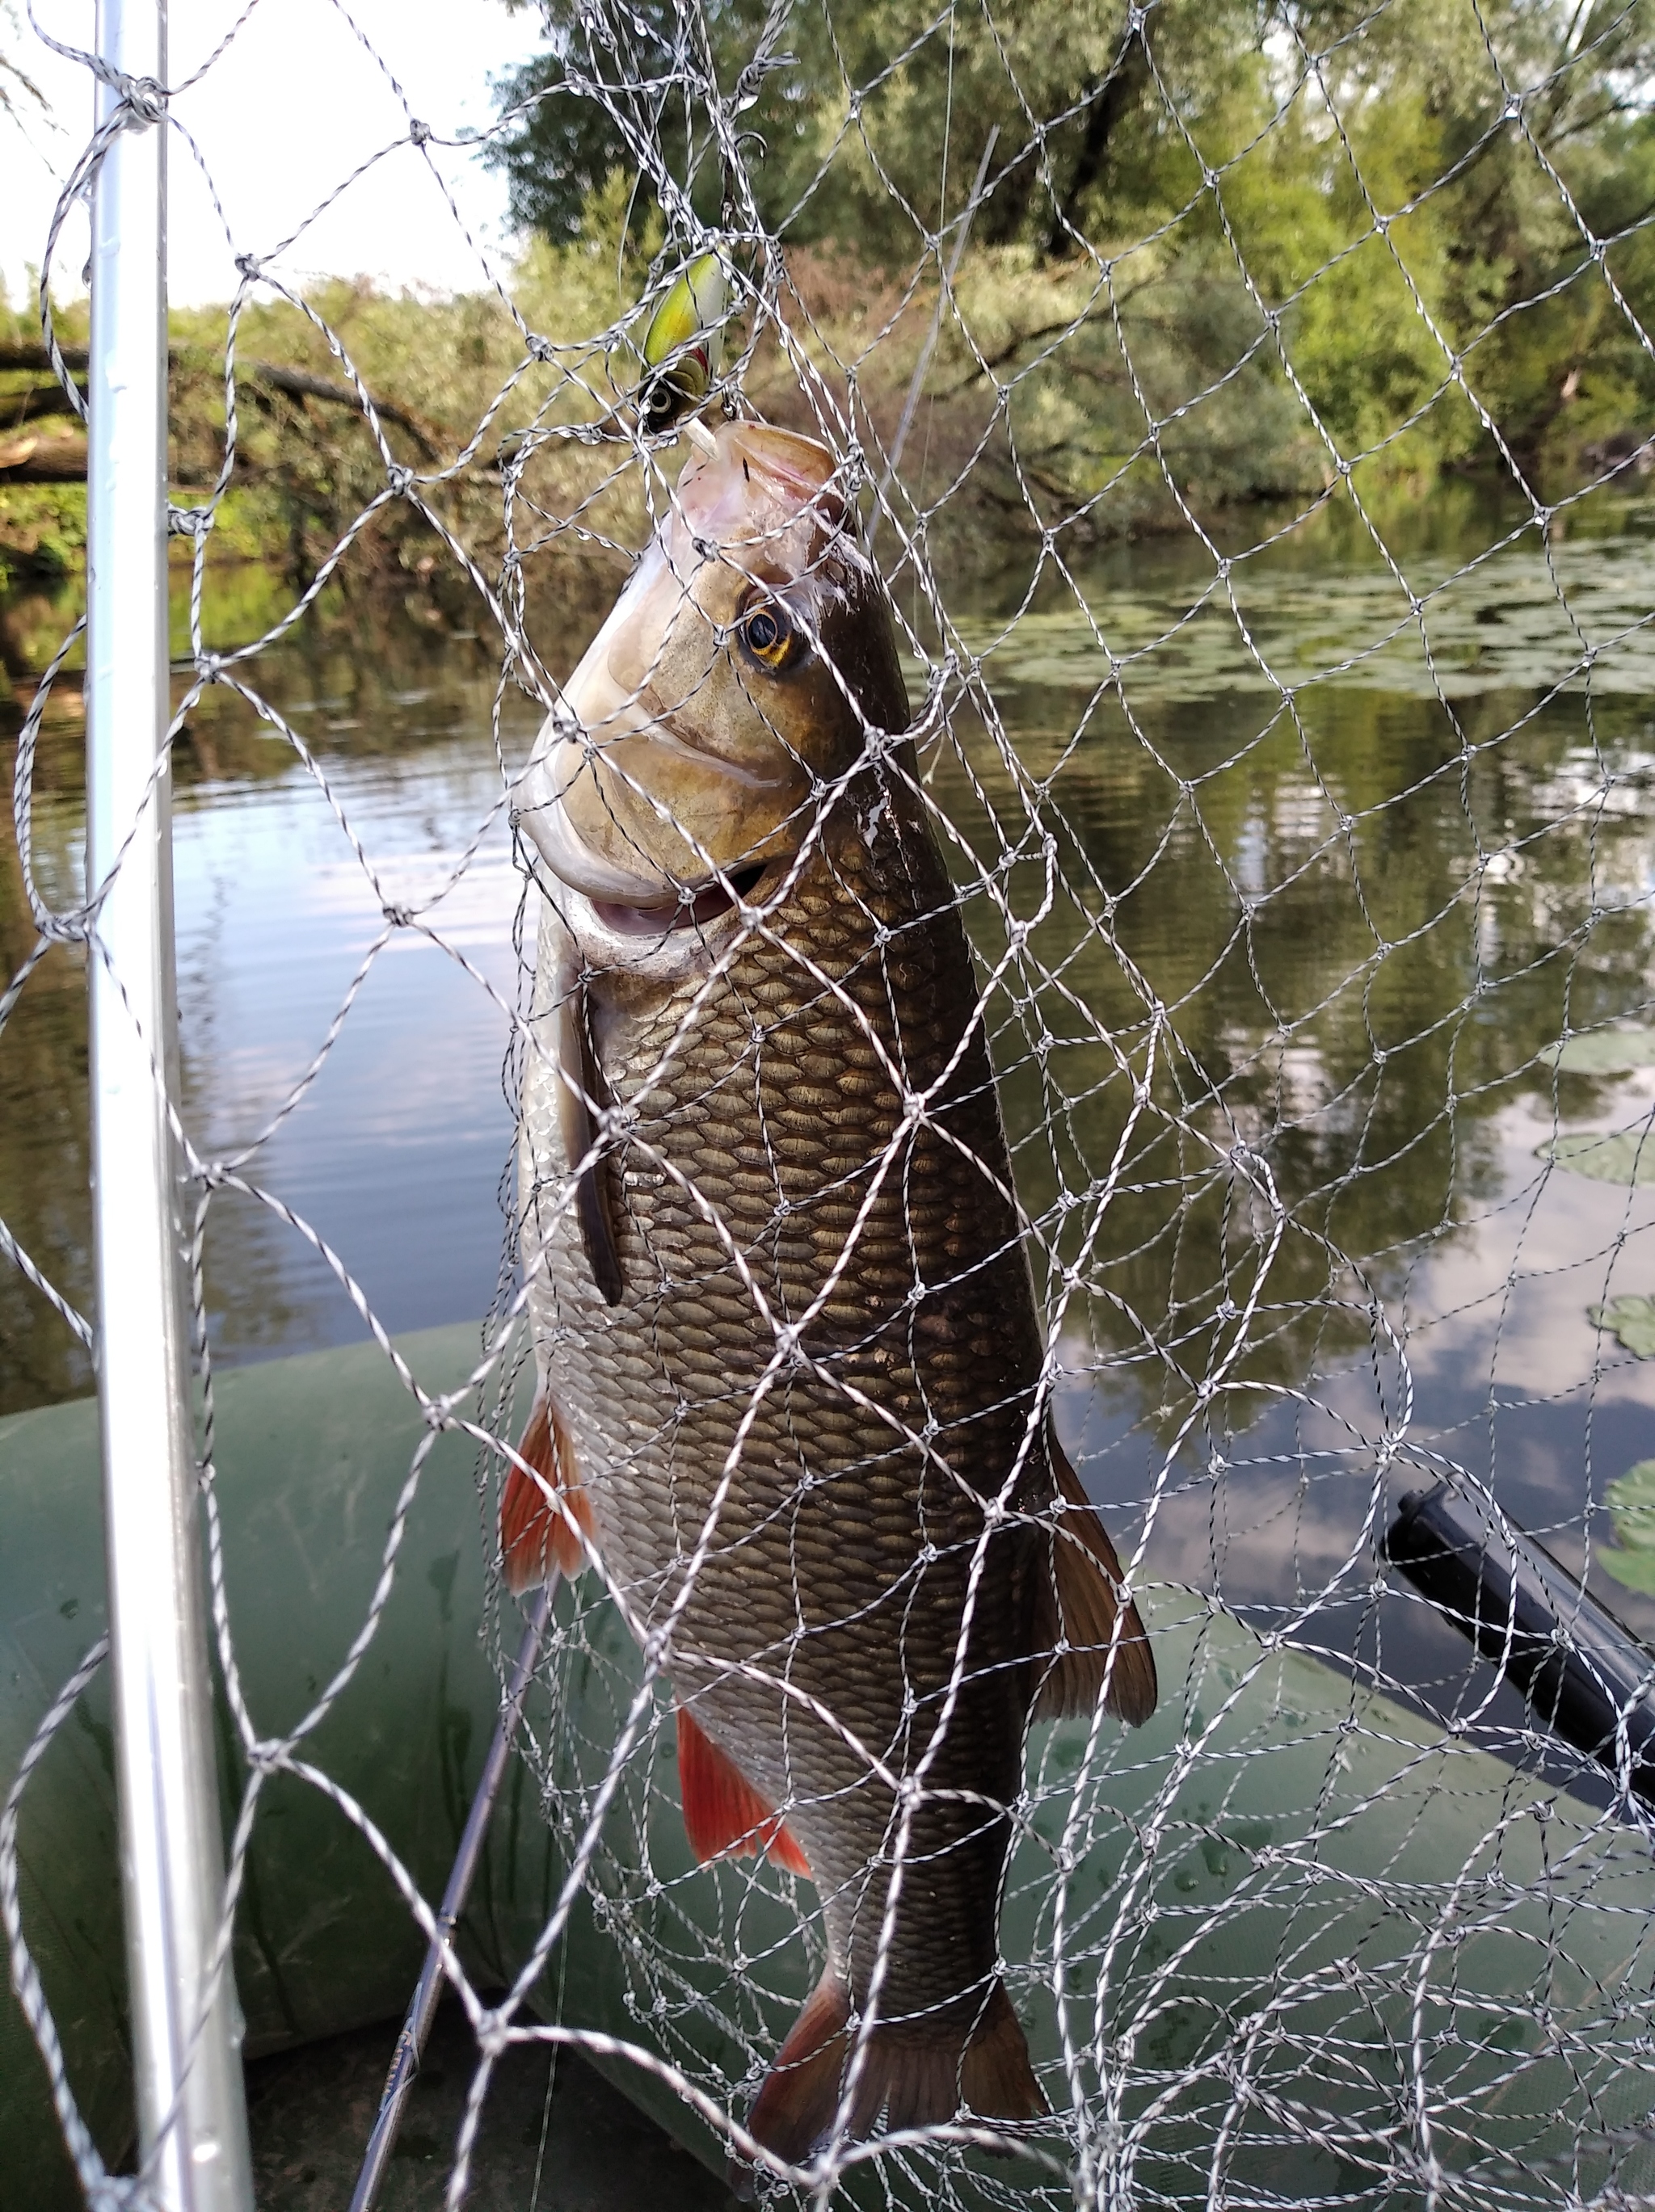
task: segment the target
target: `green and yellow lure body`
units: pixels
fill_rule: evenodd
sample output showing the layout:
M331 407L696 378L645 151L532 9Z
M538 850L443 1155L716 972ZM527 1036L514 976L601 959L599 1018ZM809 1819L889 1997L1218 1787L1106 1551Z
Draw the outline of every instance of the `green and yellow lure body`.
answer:
M728 304L728 280L722 263L716 252L700 256L680 273L651 319L642 345L644 371L640 387L639 406L642 428L649 434L664 434L703 403L711 389L721 357L723 322Z

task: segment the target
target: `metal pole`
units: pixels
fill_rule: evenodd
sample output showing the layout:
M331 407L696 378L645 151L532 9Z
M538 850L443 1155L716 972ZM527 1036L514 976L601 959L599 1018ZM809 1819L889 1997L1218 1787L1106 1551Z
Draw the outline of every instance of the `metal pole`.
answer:
M554 1569L535 1594L508 1686L506 1699L484 1763L438 1915L436 1939L430 1944L397 2045L349 2212L372 2212L393 2152L403 2115L416 2079L444 1984L443 1956L465 1908L527 1692L559 1578Z
M168 2212L252 2212L252 2188L236 2003L228 1967L204 2019L200 2006L221 1917L224 1864L213 1746L182 1267L182 1192L167 1109L176 1065L168 771L157 768L168 720L166 500L165 125L134 112L107 148L97 175L94 210L88 470L88 879L93 890L117 868L89 951L93 1176L97 1280L97 1344L123 1883L141 2149L152 2198ZM124 82L166 81L166 0L98 0L98 54ZM99 85L100 122L114 115L122 94L106 82Z

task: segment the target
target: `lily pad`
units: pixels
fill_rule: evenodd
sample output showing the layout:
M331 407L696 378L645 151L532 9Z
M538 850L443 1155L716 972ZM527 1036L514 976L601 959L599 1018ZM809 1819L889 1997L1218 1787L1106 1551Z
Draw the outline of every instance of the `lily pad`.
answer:
M1609 1486L1606 1495L1615 1533L1615 1545L1600 1548L1597 1554L1599 1564L1624 1586L1655 1595L1655 1459L1637 1462L1626 1474Z
M1589 1317L1594 1328L1613 1334L1625 1350L1641 1358L1655 1358L1655 1296L1627 1294L1588 1309Z
M1599 1181L1626 1186L1655 1184L1655 1133L1640 1128L1611 1133L1586 1132L1565 1133L1537 1147L1537 1157L1571 1171Z
M1561 1071L1592 1075L1627 1074L1655 1065L1655 1030L1646 1029L1597 1030L1573 1036L1540 1052L1539 1058Z
M1559 686L1645 699L1655 687L1655 625L1650 624L1647 540L1630 533L1625 539L1557 548L1546 562L1525 542L1463 567L1450 559L1414 561L1409 580L1420 596L1429 655L1407 592L1384 564L1337 574L1256 562L1237 562L1226 585L1210 577L1202 591L1113 588L1092 608L1057 604L1023 613L1009 630L1000 618L965 618L958 625L961 642L984 659L989 684L1091 692L1117 670L1127 697L1135 708L1152 701L1208 702L1216 691L1256 694L1274 705L1284 689L1323 684L1399 694L1435 702L1510 687L1546 693Z

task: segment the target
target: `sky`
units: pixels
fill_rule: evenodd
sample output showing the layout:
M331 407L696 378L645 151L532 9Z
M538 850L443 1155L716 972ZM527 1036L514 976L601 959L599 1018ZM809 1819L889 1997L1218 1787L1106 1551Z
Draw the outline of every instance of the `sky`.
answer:
M432 127L431 155L480 246L497 258L511 254L503 180L472 153L435 143L493 118L489 80L538 45L538 10L508 13L502 0L169 0L169 80L175 85L198 68L245 14L231 43L198 83L177 95L173 112L194 140L228 221L232 245L193 155L176 131L169 143L169 292L182 307L228 299L237 283L236 253L274 254L285 280L299 283L321 275L369 276L382 286L442 293L478 289L488 281L483 262L447 205L424 154L406 143L409 114ZM18 122L0 115L0 276L15 306L28 294L27 264L39 264L58 192L92 129L91 76L40 44L18 0L15 25L0 8L0 38L51 103L49 118L20 100ZM94 33L91 0L33 0L36 21L61 43L85 47ZM82 292L88 233L80 211L54 263L54 289L65 299ZM365 174L348 182L360 165L383 155Z

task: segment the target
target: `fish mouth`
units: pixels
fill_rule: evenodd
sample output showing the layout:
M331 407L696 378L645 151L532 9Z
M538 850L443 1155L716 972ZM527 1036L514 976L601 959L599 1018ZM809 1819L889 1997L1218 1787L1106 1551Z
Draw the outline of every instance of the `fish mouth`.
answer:
M715 455L691 462L678 481L678 501L687 533L730 544L757 544L812 511L819 527L830 534L843 526L848 510L835 458L816 441L765 423L737 421L719 427ZM755 475L764 493L757 504L768 512L755 513Z
M616 935L656 939L679 930L709 926L746 900L770 869L770 860L758 860L688 884L666 875L636 875L619 868L591 848L557 801L519 820L557 883L587 900L600 923Z
M724 879L714 878L698 888L685 887L685 893L672 902L620 902L601 898L588 898L599 921L615 935L659 938L673 932L709 926L747 900L768 872L769 863L761 862L730 872Z
M593 903L606 900L641 908L677 902L679 887L664 873L649 876L621 868L594 850L570 822L561 795L547 802L520 808L515 819L552 874L563 884Z

